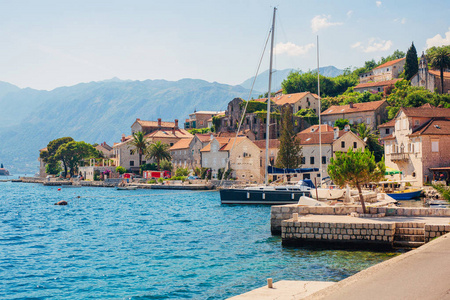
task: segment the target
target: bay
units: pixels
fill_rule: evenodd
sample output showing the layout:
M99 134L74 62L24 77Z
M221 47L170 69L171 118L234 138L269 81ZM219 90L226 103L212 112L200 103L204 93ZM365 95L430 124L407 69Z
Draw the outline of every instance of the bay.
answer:
M201 192L157 190L118 191L110 188L69 188L47 187L37 184L0 182L0 299L224 299L264 285L267 277L276 280L316 280L339 281L361 270L399 254L381 252L328 250L282 247L280 238L270 235L270 206L251 206L221 205L218 191ZM67 200L68 206L57 206L53 204L61 200Z

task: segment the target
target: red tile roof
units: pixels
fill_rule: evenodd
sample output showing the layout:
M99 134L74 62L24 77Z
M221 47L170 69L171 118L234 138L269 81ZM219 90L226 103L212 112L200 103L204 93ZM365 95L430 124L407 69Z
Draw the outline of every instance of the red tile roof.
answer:
M147 138L191 138L194 136L191 134L183 129L178 129L174 130L156 130L144 136Z
M197 134L195 135L200 141L201 142L203 143L210 142L211 138L212 137L210 136L215 134L208 133L206 134Z
M269 148L279 148L280 144L280 141L277 139L269 139ZM263 149L265 150L266 145L266 141L264 140L257 140L252 142L261 149Z
M405 58L401 58L399 59L394 60L390 61L389 61L375 68L374 69L374 70L379 69L393 65L401 61L407 59Z
M231 138L229 137L217 137L215 138L219 143L220 147L219 151L230 151L234 143L235 147L237 145L246 139L249 139L246 137ZM199 151L203 152L209 152L211 149L211 143L210 143L204 147L204 148ZM234 141L234 140L236 140L235 144Z
M429 107L423 106L421 107L404 107L399 110L406 114L406 116L411 117L423 117L427 118L440 117L450 117L450 108L445 108Z
M385 123L378 126L379 128L382 127L394 127L395 125L395 119L393 119Z
M322 133L325 132L333 132L334 128L331 126L327 124L323 124L321 125L320 126L320 130ZM301 133L308 133L315 132L315 131L319 132L319 125L313 125L308 128L300 132Z
M440 70L429 70L429 73L438 77L440 77ZM444 79L445 78L450 78L450 72L443 72Z
M137 122L143 127L158 127L158 121L150 121L139 120L135 121ZM161 122L161 126L164 127L175 127L175 123L173 122Z
M314 95L309 92L301 92L303 93L286 94L279 96L273 98L274 102L278 105L291 104L293 104L297 102L304 97L309 95L314 98L316 98Z
M410 136L427 135L450 135L450 118L434 118L429 121L415 130Z
M193 139L194 138L187 138L185 139L181 139L176 143L169 149L170 151L184 149L188 149L190 146L190 144Z
M378 101L369 102L363 103L355 103L353 104L353 108L350 108L350 105L334 106L332 106L322 113L321 115L347 114L350 113L360 112L367 111L373 111L379 108L382 104L386 103L386 100L380 100Z
M310 145L319 144L320 140L319 136L319 132L312 132L314 133L309 132L303 133L301 132L296 135L300 140L300 144L303 145ZM321 134L321 143L324 144L332 144L334 140L334 132L324 132L322 133ZM340 137L346 133L348 133L344 131L340 131L339 133L339 137Z
M396 78L398 79L394 79L386 81L373 82L361 83L354 87L354 89L357 89L371 87L381 87L393 85L398 81L403 80L402 78Z

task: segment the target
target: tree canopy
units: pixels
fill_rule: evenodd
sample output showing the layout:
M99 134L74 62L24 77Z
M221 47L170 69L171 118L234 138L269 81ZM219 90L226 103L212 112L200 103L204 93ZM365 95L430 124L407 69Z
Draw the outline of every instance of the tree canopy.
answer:
M411 46L408 50L406 55L405 68L404 66L405 72L405 79L407 80L411 80L411 79L418 71L418 60L416 48L415 47L413 42Z
M450 46L445 46L441 47L434 47L430 48L427 52L427 57L428 55L429 62L432 68L440 70L441 92L440 90L441 94L444 94L444 74L443 74L445 69L450 68Z
M280 145L276 163L276 167L281 168L298 168L301 164L302 153L301 152L302 148L300 145L299 139L297 139L293 129L292 112L290 106L286 106L282 108L282 120L281 126L282 130L280 138Z
M150 144L146 152L146 157L150 159L156 159L157 165L158 170L160 170L161 165L161 161L164 160L170 161L171 157L169 150L170 146L170 145L162 143L161 141L157 141L157 142Z
M334 183L342 187L348 184L358 189L361 204L364 212L367 212L362 194L361 187L363 184L367 184L371 182L378 182L383 178L385 171L384 159L376 164L374 156L368 149L363 150L357 149L355 152L351 147L348 152L336 152L336 157L330 159L330 163L328 167L328 173Z
M130 147L133 154L138 153L139 159L139 167L142 163L142 157L145 153L149 144L146 139L144 133L140 131L132 133L132 137L133 137L129 144L129 149Z

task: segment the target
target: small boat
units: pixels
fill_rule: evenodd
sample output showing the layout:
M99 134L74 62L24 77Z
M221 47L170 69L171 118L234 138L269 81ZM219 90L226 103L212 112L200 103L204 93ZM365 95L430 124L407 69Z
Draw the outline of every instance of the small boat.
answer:
M137 186L117 186L116 189L119 190L136 190L137 188Z
M387 193L387 195L396 200L410 200L416 198L418 198L422 192L422 190L420 189L408 189L406 190L400 191L396 191L392 193Z

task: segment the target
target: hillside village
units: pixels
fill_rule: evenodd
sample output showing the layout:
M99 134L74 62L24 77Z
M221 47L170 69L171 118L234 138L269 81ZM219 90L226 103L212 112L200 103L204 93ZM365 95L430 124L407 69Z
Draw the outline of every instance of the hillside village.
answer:
M301 168L313 168L313 172L288 176L289 180L311 179L320 181L320 175L327 177L327 167L336 152L368 148L379 155L378 160L384 159L386 165L391 171L391 180L405 179L413 181L414 185L421 186L425 183L442 179L449 182L450 162L450 152L446 150L450 143L450 73L448 64L443 70L431 69L425 53L416 59L417 69L412 75L407 56L388 60L368 70L361 68L357 74L357 83L335 97L318 98L317 90L301 90L294 93L287 93L287 78L282 89L271 95L272 120L269 135L268 166L285 167L278 163L278 154L282 132L281 120L287 116L292 123L295 136L301 147ZM155 157L147 155L146 149L136 148L136 140L140 133L147 146L155 143L164 144L171 157L160 168L170 170L175 175L195 175L202 178L219 179L233 179L248 183L261 183L264 177L266 150L266 108L268 98L263 96L247 101L240 98L231 99L223 111L210 111L194 110L182 123L178 120L142 120L138 118L131 125L130 135L123 134L119 141L111 145L103 143L94 147L103 154L101 159L91 159L78 169L78 174L85 180L97 180L107 169L109 176L120 176L116 171L117 166L129 173L142 174L143 170L155 170ZM41 160L40 177L48 175L45 162ZM270 180L281 180L274 174Z

